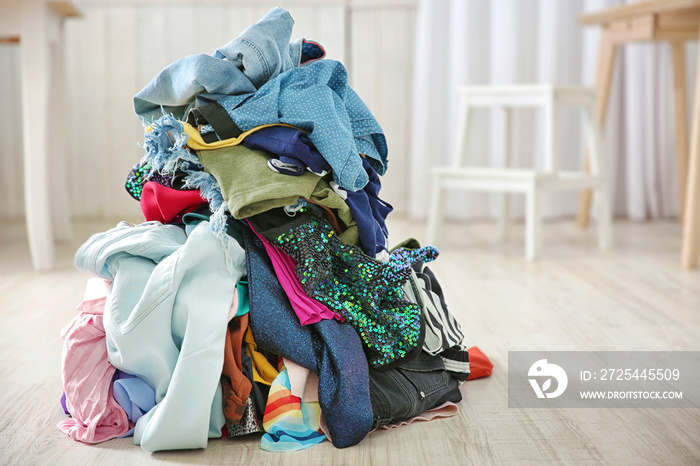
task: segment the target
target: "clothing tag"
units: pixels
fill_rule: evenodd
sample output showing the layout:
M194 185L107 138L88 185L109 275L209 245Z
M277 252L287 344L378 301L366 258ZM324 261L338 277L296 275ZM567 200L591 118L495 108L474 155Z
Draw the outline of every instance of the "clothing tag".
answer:
M342 188L334 181L331 181L330 184L331 188L344 200L347 200L347 192Z
M327 170L322 170L319 172L314 171L309 167L307 167L307 170L310 171L310 172L322 177L328 174L330 172Z

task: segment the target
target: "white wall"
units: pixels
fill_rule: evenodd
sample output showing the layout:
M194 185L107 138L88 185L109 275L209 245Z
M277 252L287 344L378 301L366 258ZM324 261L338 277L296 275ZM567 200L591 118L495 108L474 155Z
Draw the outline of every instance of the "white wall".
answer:
M206 0L202 1L180 0L87 0L76 2L84 14L83 18L66 22L66 66L67 75L65 118L69 173L71 211L74 217L97 216L133 217L140 214L139 205L122 188L128 170L143 156L139 145L144 130L132 110L132 97L166 65L188 54L210 53L230 40L276 5L288 9L296 21L292 38L304 37L318 41L326 48L328 57L344 62L349 69L351 84L372 111L384 129L389 143L389 170L383 178L382 197L400 211L406 210L408 134L410 120L415 12L415 0L298 0L278 1ZM0 146L0 218L15 218L23 216L20 85L18 45L0 44L0 126L3 142Z
M0 217L17 217L23 214L24 197L23 192L22 143L22 130L20 92L19 57L19 48L13 44L0 44L0 139L4 142L0 144L0 193Z

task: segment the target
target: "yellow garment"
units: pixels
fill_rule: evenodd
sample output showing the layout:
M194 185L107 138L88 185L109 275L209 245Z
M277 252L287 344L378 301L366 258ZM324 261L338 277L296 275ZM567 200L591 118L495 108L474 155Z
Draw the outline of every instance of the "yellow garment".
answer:
M180 121L183 126L183 132L188 135L187 147L194 150L211 150L238 145L249 135L261 129L276 126L281 126L299 129L291 125L281 123L279 124L269 124L256 127L242 133L237 137L216 141L212 143L206 143L197 129L188 123ZM152 127L146 127L146 132L152 132ZM359 153L361 157L366 158L366 155Z
M246 353L252 360L252 366L254 381L270 386L280 372L277 369L271 365L264 355L257 350L257 345L253 337L250 327L248 327L244 336L244 341L247 345L246 349Z
M208 143L204 142L199 132L196 128L185 122L181 122L185 133L189 136L187 143L188 147L194 150L211 150L238 145L249 135L260 129L275 126L284 126L297 129L291 125L283 124L271 124L259 126L244 132L237 137Z

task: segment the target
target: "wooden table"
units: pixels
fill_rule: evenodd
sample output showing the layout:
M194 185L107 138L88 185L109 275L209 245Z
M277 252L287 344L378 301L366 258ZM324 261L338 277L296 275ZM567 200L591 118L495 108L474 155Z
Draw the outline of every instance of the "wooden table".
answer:
M694 103L691 129L690 150L688 146L686 94L685 41L700 39L700 0L649 0L641 2L617 6L602 11L580 16L579 20L584 24L602 26L596 83L598 88L598 117L602 127L605 121L617 47L627 42L640 41L670 41L673 66L676 152L679 193L683 214L682 266L688 268L697 268L700 245L700 49L696 78ZM582 198L579 214L579 225L587 226L590 207L590 190Z
M76 17L81 15L73 3L68 1L24 0L0 0L0 43L19 43L22 86L22 101L25 214L30 251L34 268L38 270L51 269L54 263L54 239L69 239L71 235L70 213L67 182L68 178L63 129L64 111L63 96L65 92L63 66L63 25L65 17Z

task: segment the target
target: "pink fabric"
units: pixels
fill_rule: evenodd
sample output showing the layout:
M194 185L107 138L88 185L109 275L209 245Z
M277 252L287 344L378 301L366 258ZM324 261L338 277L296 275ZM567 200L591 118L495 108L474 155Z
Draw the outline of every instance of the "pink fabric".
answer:
M457 404L448 401L436 407L426 411L419 415L413 418L393 424L384 425L369 432L372 433L379 429L384 430L389 430L406 426L415 422L421 422L430 421L436 419L452 417L458 414L459 409ZM320 430L331 440L327 425L322 412L320 420Z
M58 428L73 439L87 443L97 443L125 435L131 427L127 414L114 399L112 391L113 377L116 369L108 362L103 318L106 297L99 297L95 299L84 300L78 307L79 314L61 333L64 340L63 363L63 383L66 396L66 405L73 418L58 422Z
M414 422L425 421L429 421L434 419L451 417L456 415L459 411L458 405L448 401L436 407L426 411L415 417L398 423L381 426L379 429L388 430L408 425Z
M319 384L318 375L310 370L299 365L288 359L283 359L284 364L287 369L287 373L289 380L290 390L293 395L299 398L304 402L315 402L319 401L318 396L318 390Z
M309 297L303 290L299 281L294 272L296 265L292 258L283 251L275 247L255 231L251 225L251 228L256 235L263 243L267 253L271 261L277 277L281 285L288 297L292 308L298 317L302 326L316 323L324 319L330 319L334 318L341 322L345 322L345 318L329 309L324 305L318 301Z

